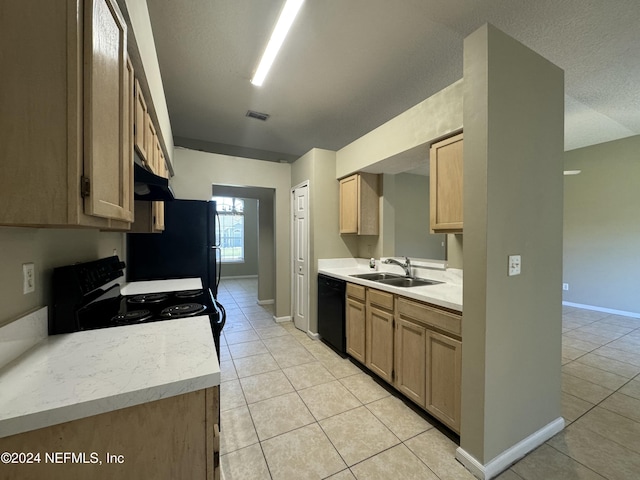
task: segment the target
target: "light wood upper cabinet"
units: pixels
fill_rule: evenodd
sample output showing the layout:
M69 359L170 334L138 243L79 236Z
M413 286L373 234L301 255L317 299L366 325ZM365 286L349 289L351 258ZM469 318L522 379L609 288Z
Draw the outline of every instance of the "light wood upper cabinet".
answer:
M145 116L145 147L147 154L145 160L145 164L150 171L157 174L157 145L158 140L155 126L148 112Z
M340 180L340 234L379 235L379 175L367 173L357 173Z
M147 149L148 141L146 137L147 131L148 131L145 124L147 120L148 113L148 109L139 81L135 80L135 87L135 147L142 161L146 162L148 154Z
M158 201L145 201L135 200L135 221L131 226L130 233L160 233L164 231L164 202Z
M394 319L393 308L393 294L372 289L368 289L367 293L366 310L366 360L365 365L371 370L389 383L393 380Z
M84 49L85 53L84 152L84 172L90 183L89 194L84 197L85 212L91 215L129 221L133 220L133 207L128 189L129 171L133 168L129 151L130 141L130 99L132 94L128 80L127 57L126 24L115 2L110 0L97 0L85 3L85 36Z
M134 143L134 123L135 111L134 84L135 80L133 66L127 56L127 90L129 93L129 101L127 105L128 111L127 111L129 126L127 130L128 133L125 144L125 152L130 158L128 162L128 168L125 168L123 174L124 182L129 184L128 188L123 188L123 203L127 205L130 210L134 211L134 173L133 169ZM132 225L131 221L118 220L110 219L108 227L102 230L121 231L129 231Z
M135 222L131 225L131 233L162 233L165 228L165 210L163 201L135 201ZM154 153L149 157L154 159L156 168L158 175L169 179L169 172L158 140L156 136L155 147L149 151ZM159 163L156 159L160 159Z
M346 296L346 335L347 353L357 360L364 364L365 362L366 336L365 296L365 287L347 283Z
M14 47L3 49L3 85L0 91L0 144L3 171L0 179L3 201L0 210L0 225L61 226L73 225L108 228L111 221L129 222L134 217L130 200L132 158L129 154L130 137L129 78L126 51L126 26L115 0L62 0L53 2L4 2L0 19L0 44Z
M463 133L454 136L433 144L430 150L430 227L432 232L449 233L458 233L463 231Z

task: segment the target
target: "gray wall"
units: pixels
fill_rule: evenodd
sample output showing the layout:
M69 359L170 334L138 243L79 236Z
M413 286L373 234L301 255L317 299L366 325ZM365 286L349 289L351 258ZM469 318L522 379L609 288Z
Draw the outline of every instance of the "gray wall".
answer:
M275 221L274 200L275 192L272 188L266 191L261 192L258 202L259 225L258 266L258 301L273 301L275 298L275 257L276 253L275 244Z
M51 277L53 268L78 262L89 261L112 255L115 249L121 260L126 257L124 250L124 235L120 233L101 232L97 230L18 228L13 227L0 227L0 325L23 315L35 309L46 305L51 307ZM22 263L34 263L36 283L35 292L23 295L22 284Z
M357 249L357 238L352 235L340 236L339 231L339 183L335 178L336 164L336 152L318 149L313 149L292 164L291 173L291 184L293 188L305 181L309 180L309 247L310 251L309 282L309 332L317 333L317 271L318 259L350 257L354 256Z
M464 306L462 364L462 423L461 450L484 465L519 442L561 418L561 317L563 166L564 78L562 70L492 26L485 25L464 40L464 287L463 300ZM520 276L507 277L508 255L522 255L522 272Z
M625 139L565 152L565 170L582 170L578 176L564 176L564 265L563 282L569 283L569 291L563 292L563 301L640 314L640 257L638 250L640 243L640 135Z
M445 259L446 252L445 234L432 234L429 227L430 217L429 177L420 175L403 173L395 176L395 255L400 255L419 258L436 259Z
M400 256L404 255L417 258L438 259L446 259L450 268L462 268L462 235L431 234L429 224L429 177L405 173L399 174L382 174L380 205L380 232L378 236L354 236L358 245L353 252L353 256L365 258L387 256Z
M273 212L273 274L264 276L273 289L273 294L269 299L275 299L275 316L280 320L286 320L290 315L291 306L290 267L290 197L291 165L243 158L190 150L183 148L176 148L174 154L174 168L177 174L170 180L177 198L189 199L210 200L212 192L212 185L223 185L243 187L256 187L269 190L274 202ZM259 278L259 299L264 299L261 293L263 279ZM262 277L262 269L258 275Z

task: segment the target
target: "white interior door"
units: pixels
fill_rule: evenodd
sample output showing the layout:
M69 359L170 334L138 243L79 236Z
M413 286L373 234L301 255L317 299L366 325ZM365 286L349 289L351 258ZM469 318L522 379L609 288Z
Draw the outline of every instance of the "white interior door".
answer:
M309 249L308 228L308 185L303 185L293 190L293 279L293 309L294 323L297 328L306 332L308 328L308 253Z

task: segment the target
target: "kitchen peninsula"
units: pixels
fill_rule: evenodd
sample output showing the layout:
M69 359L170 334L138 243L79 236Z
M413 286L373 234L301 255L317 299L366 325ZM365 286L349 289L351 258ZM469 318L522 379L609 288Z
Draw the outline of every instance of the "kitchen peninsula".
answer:
M462 271L453 269L446 270L444 261L407 261L403 268L384 264L385 271L369 268L366 259L333 259L318 261L318 273L346 281L345 323L346 353L459 435L461 423L462 308ZM399 276L402 281L405 267L408 275L413 274L417 267L428 272L419 276L436 283L426 286L402 287L366 278L379 274Z
M0 328L0 341L6 346L25 336L40 337L35 345L0 368L0 382L3 394L0 400L0 451L24 453L13 462L2 462L3 478L27 479L32 478L66 479L79 478L214 478L214 457L215 443L219 442L217 409L220 372L208 317L181 319L50 336L46 336L46 308ZM55 452L69 452L69 459ZM32 463L19 462L30 458Z

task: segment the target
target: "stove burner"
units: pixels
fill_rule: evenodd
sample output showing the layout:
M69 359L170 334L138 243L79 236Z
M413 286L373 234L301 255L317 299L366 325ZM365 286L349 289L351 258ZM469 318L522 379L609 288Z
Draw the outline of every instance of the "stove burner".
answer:
M203 290L199 289L195 290L191 290L179 291L174 294L176 298L191 298L199 296L203 294Z
M164 293L154 293L148 294L137 295L127 299L129 303L137 304L148 303L159 303L164 301L168 299L168 295Z
M204 305L196 303L187 303L173 306L163 309L160 315L165 318L181 318L193 316L198 314L206 310L206 308Z
M123 314L116 315L110 320L114 323L122 325L144 322L152 317L151 310L134 310Z

